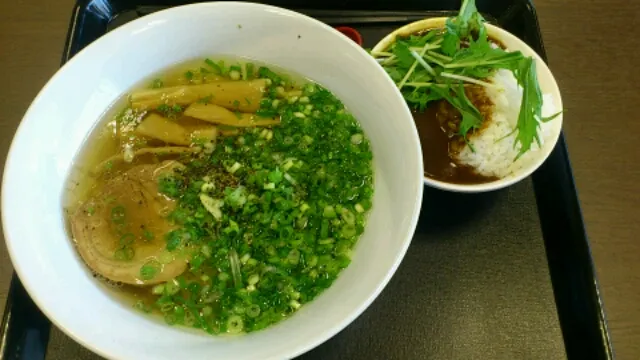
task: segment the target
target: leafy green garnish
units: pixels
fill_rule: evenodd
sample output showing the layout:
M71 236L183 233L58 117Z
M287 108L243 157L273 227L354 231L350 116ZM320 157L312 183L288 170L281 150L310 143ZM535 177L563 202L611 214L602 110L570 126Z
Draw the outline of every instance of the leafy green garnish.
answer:
M538 130L540 122L550 121L560 114L545 118L541 118L542 96L536 75L535 62L531 57L526 57L519 51L506 51L491 44L484 24L485 20L478 11L474 0L464 0L457 17L447 19L445 29L434 29L420 35L413 35L398 40L385 52L373 52L372 55L379 58L381 64L399 88L408 104L419 111L423 111L430 102L444 99L460 112L462 119L459 128L459 135L466 140L469 132L481 127L483 119L481 114L465 94L463 84L468 83L487 87L495 86L485 80L498 70L502 69L511 71L523 89L522 103L516 129L517 134L514 147L520 144L519 152L516 159L529 151L534 141L539 144Z
M462 116L462 120L459 127L459 134L466 140L467 133L472 129L479 129L482 123L482 115L474 105L470 101L465 94L464 85L460 84L457 86L452 87L453 95L450 89L443 89L437 86L432 88L433 91L439 94L442 98L447 100L450 104L460 112Z
M415 60L411 53L411 52L407 43L403 41L398 41L395 47L395 54L398 60L400 66L409 68L414 64Z
M453 56L460 48L462 41L470 39L473 32L484 32L484 19L478 12L475 4L475 0L464 0L458 15L456 18L448 18L446 24L446 30L442 45L443 53L449 56ZM479 33L479 37L483 37L483 35Z
M538 134L539 122L549 122L558 116L563 112L559 112L546 118L542 118L541 111L543 99L542 94L537 84L536 68L535 61L531 58L526 58L520 62L520 67L514 71L516 77L519 84L523 89L523 96L518 119L518 125L516 139L521 145L517 158L529 151L534 139L539 146L542 146Z

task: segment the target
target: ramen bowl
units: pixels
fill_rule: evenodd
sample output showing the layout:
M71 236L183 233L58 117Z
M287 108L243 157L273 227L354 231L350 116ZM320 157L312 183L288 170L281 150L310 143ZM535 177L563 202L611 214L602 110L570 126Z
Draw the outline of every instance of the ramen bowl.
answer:
M225 2L189 5L158 12L129 23L107 34L76 55L56 73L35 98L25 115L14 138L6 164L2 188L2 218L7 247L17 274L35 303L55 325L80 344L105 357L116 359L287 359L303 353L332 337L362 313L383 289L399 265L410 243L418 218L423 193L421 150L417 133L410 112L397 89L385 73L365 51L337 31L311 18L283 9L257 4ZM263 330L238 336L213 336L173 326L141 314L129 305L118 300L95 279L77 254L65 226L62 200L68 175L83 144L102 116L120 96L145 77L182 61L216 55L245 57L297 73L317 82L333 92L359 121L371 144L375 178L373 203L366 228L353 253L351 263L328 289L289 318Z

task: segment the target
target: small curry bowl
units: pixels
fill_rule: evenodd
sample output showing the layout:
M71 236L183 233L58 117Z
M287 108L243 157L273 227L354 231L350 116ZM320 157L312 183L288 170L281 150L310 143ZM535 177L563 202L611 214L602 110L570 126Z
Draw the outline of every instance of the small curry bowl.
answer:
M467 193L475 193L492 191L504 188L516 183L531 175L534 171L542 165L552 152L560 136L562 129L563 117L562 113L546 125L546 138L540 149L535 151L525 165L503 177L489 182L478 184L458 184L437 180L424 175L424 183L429 186L447 191ZM554 108L559 110L563 109L561 94L557 83L547 64L532 48L519 38L505 30L491 24L485 23L489 37L498 42L509 51L521 51L523 55L534 59L536 66L539 85L541 90L552 102ZM397 38L401 38L427 30L444 28L447 18L439 17L417 21L401 27L389 34L376 44L371 52L383 52L390 48L395 42Z

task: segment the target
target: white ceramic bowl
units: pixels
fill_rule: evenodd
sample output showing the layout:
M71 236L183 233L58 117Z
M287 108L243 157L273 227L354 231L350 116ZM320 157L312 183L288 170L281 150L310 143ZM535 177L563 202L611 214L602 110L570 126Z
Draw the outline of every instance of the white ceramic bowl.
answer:
M30 106L15 136L6 165L2 190L2 217L7 246L16 271L34 301L55 324L74 339L102 356L117 359L261 359L284 359L296 356L322 343L345 327L367 308L385 286L399 265L410 243L418 218L423 193L421 151L417 133L408 108L388 76L366 52L334 29L301 14L265 5L225 2L190 5L159 12L132 22L106 35L75 56L50 80ZM81 262L64 229L61 199L66 176L82 143L109 105L142 78L177 62L217 54L231 54L256 59L291 70L317 81L335 93L360 121L371 142L374 154L375 180L374 204L366 230L355 251L352 263L328 290L289 319L265 330L238 337L214 337L169 326L139 314L105 292Z
M454 184L436 180L425 176L424 180L425 184L442 190L471 193L492 191L504 188L518 182L532 174L548 157L554 148L561 133L563 118L562 114L550 122L549 137L543 145L542 149L536 152L535 158L525 167L505 177L489 183L469 185L465 184ZM539 84L543 94L551 94L555 106L558 110L562 109L562 101L559 88L554 77L546 64L539 55L524 42L512 34L496 26L489 24L485 24L489 36L499 41L510 51L520 51L526 56L533 57L536 63ZM396 38L410 35L425 29L444 28L446 18L430 18L414 22L399 28L385 37L374 47L372 51L384 51L394 43Z

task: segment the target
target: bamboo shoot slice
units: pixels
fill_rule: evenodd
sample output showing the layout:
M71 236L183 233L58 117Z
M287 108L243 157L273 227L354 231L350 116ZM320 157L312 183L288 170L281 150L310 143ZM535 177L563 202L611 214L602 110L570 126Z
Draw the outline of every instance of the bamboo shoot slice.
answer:
M275 117L260 117L251 113L235 113L223 107L211 104L206 104L196 103L191 105L185 110L184 115L188 116L209 122L224 125L236 127L248 127L267 126L280 124L280 119Z
M227 108L244 112L254 112L258 110L266 88L267 81L264 79L259 79L248 81L221 81L208 84L179 86L156 89L149 89L137 91L131 94L131 104L134 109L154 109L163 104L171 104L188 105L202 99L207 99L207 102Z
M156 114L151 114L144 119L142 121L135 130L136 134L160 140L166 143L187 146L191 143L190 135L185 128L175 122Z
M157 114L149 114L138 126L135 130L135 134L155 139L171 144L187 146L194 142L194 140L199 140L212 141L216 139L218 132L217 128L209 125L191 126L186 127Z
M189 129L190 133L190 137L191 141L200 140L208 141L216 139L218 132L218 128L211 126L201 127L197 128Z

